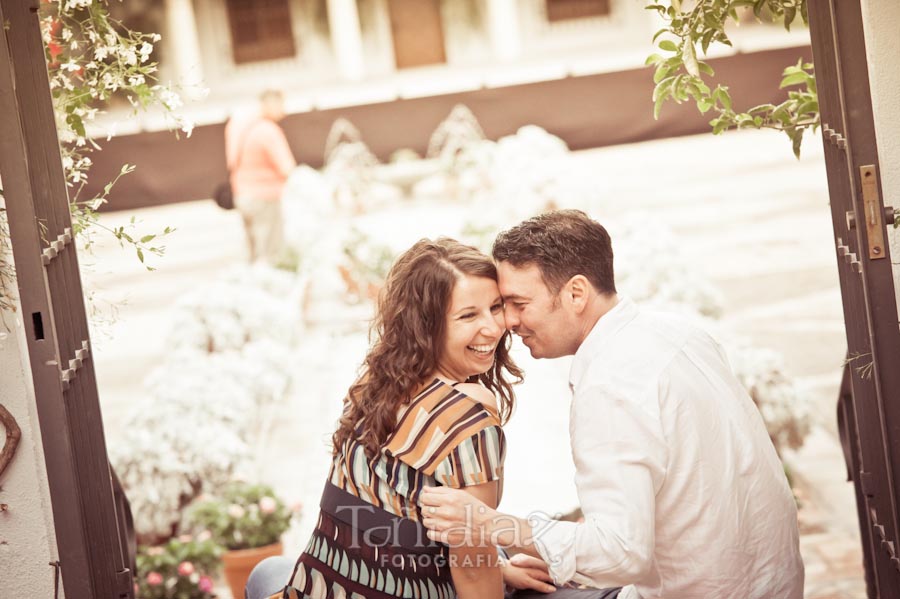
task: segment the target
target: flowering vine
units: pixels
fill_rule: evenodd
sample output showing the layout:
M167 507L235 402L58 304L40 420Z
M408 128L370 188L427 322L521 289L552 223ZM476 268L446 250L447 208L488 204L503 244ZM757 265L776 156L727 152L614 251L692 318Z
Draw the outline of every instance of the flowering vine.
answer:
M168 228L156 234L136 234L134 221L125 227L109 228L99 222L97 211L109 198L110 191L120 177L134 170L134 165L124 165L116 179L107 183L99 195L85 199L82 194L92 163L89 153L101 147L88 131L109 101L116 97L124 99L136 111L160 107L168 117L170 126L189 136L194 125L176 112L182 104L179 94L170 86L158 83L156 76L158 64L153 60L154 46L161 38L159 34L132 31L109 15L107 0L42 0L40 22L62 161L68 189L73 228L82 249L90 250L92 231L103 230L115 236L121 244L132 246L142 263L147 253L161 255L165 248L153 243L173 230ZM6 258L0 258L0 309L13 309L12 266ZM5 219L5 210L0 206L0 242L7 251L9 234Z

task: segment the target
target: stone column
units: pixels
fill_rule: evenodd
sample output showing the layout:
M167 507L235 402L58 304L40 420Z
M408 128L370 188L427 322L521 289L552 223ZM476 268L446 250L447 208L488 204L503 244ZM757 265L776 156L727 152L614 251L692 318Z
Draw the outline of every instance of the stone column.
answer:
M177 83L184 85L189 96L192 91L198 91L203 84L203 74L201 53L197 30L197 25L192 0L166 0L166 10L167 30L166 41L171 55L169 59L174 69Z
M364 74L364 59L361 29L356 0L327 0L329 23L332 45L340 72L343 78L350 80L360 80Z
M518 7L518 0L491 0L487 3L488 13L488 30L495 57L500 60L510 60L518 57L521 49Z

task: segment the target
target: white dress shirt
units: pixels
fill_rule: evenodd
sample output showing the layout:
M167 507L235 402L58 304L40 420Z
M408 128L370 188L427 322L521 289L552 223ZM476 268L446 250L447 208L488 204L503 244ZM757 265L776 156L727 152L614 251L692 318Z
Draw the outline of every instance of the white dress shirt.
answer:
M799 551L796 507L783 470L756 406L732 373L722 349L709 335L678 318L642 312L631 300L623 299L601 318L575 354L569 379L574 395L570 416L571 445L576 468L575 482L585 522L537 521L535 543L557 585L571 580L600 588L625 586L619 599L801 599L803 594L803 565Z

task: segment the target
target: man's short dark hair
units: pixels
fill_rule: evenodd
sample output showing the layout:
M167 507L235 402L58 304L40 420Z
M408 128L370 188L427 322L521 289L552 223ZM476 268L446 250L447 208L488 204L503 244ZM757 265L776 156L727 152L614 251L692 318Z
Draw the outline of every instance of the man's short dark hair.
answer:
M510 229L500 233L493 244L492 255L497 262L507 261L516 268L535 264L539 269L545 283L552 293L557 294L574 275L584 275L599 293L616 294L613 265L613 253L609 234L604 227L579 210L560 210L543 214L529 219Z

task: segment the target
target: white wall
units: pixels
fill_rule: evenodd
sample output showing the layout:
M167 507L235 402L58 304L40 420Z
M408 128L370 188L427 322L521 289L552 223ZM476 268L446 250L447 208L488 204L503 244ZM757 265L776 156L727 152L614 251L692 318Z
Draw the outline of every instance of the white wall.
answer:
M21 431L21 437L16 454L0 479L0 502L9 505L8 511L0 513L0 598L53 597L54 582L52 569L48 564L57 559L57 550L46 471L23 328L19 319L20 312L14 313L0 311L0 402L15 418ZM0 442L5 441L6 434L0 427Z
M900 3L896 0L861 0L867 50L867 58L871 89L884 202L896 208L900 208L900 149L900 33ZM900 307L900 230L888 227L891 244L891 259L894 265L895 290Z

